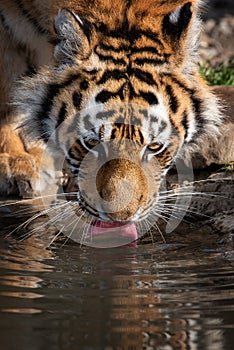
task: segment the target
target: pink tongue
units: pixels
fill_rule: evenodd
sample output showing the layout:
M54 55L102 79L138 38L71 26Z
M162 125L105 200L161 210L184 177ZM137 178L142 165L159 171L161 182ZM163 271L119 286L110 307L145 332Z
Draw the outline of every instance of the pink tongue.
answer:
M137 240L138 236L135 224L128 224L112 223L108 223L96 220L92 224L90 228L90 232L93 237L105 234L111 235L115 235L124 237L128 238L132 241Z

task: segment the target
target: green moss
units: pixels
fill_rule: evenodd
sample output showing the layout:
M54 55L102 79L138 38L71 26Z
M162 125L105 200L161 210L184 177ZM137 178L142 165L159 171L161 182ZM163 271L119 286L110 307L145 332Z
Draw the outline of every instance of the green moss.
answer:
M225 163L219 171L227 173L232 173L234 169L234 162L228 162L226 163Z
M209 63L204 63L200 65L200 72L201 76L205 78L208 81L209 85L230 85L234 86L234 60L227 65L216 65L212 67Z

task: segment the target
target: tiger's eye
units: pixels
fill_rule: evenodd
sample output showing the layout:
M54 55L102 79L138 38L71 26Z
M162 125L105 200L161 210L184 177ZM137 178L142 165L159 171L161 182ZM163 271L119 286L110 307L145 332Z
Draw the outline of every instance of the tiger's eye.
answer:
M147 146L147 151L150 151L152 153L158 153L162 150L164 146L163 144L153 143Z

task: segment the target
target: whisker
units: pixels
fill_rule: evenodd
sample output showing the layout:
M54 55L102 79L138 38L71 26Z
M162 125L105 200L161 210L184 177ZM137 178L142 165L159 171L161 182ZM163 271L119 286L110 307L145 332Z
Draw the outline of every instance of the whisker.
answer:
M86 240L87 240L87 238L89 235L89 228L92 222L93 218L86 212L84 212L84 216L85 214L88 215L89 221L90 222L85 222L83 228L83 230L81 238L81 246L83 246L84 245ZM92 240L92 235L91 238Z
M79 217L76 218L67 226L65 231L67 231L70 225L71 227L74 223L74 226L68 236L66 233L67 238L63 244L62 246L63 246L67 243L69 239L75 239L73 240L77 241L77 237L72 238L74 237L72 237L75 230L86 213L82 211L82 212ZM83 222L83 226L82 224L79 228L79 230L81 233L83 228L86 224L86 222ZM81 235L80 242L82 246L82 240L83 232ZM90 224L92 220L91 218L90 222ZM79 238L79 235L78 237Z
M158 226L157 222L154 222L153 228L154 226L160 234L161 237L165 245L166 243L167 245L167 242L160 228L159 229L159 224Z
M163 209L161 210L167 211L169 213L173 211L183 212L185 209L185 217L187 213L188 214L193 214L197 215L201 217L207 218L211 218L211 216L207 214L202 213L198 210L195 209L197 208L190 207L192 208L185 206L171 205L167 205L167 208L163 207Z
M44 216L48 215L51 212L55 210L57 210L67 205L68 202L61 204L57 206L47 209L44 210L40 212L38 212L27 220L18 226L7 235L6 237L8 237L17 232L21 229L26 229L32 222L41 217ZM47 225L47 222L40 226L41 227L42 226L42 228Z
M153 226L149 225L148 219L146 217L145 220L142 222L140 223L144 224L146 231L150 237L153 243L154 243L154 239L153 234L151 230L151 227Z
M183 197L183 198L187 196L192 197L190 198L194 197L197 199L201 199L208 198L206 199L215 198L228 198L227 196L223 196L215 193L194 192L178 192L180 191L172 193L167 194L166 191L164 195L159 194L159 199L166 199L178 197Z
M56 216L57 217L62 215L60 214L58 215L57 215L49 220L45 222L33 229L23 235L22 234L19 238L21 241L32 236L34 234L49 226L51 226L52 223L53 225L56 220ZM63 213L66 214L66 211ZM27 227L26 225L25 230Z
M153 227L148 219L147 222L148 230L152 243L155 243L154 236L151 230L152 227L157 229L154 224Z
M70 196L72 195L77 196L77 192L64 192L62 193L51 194L49 195L39 196L32 198L26 199L22 199L14 201L8 203L0 204L0 209L5 207L10 206L21 204L32 204L33 201L41 200L45 199L49 199L50 198L55 197ZM1 198L0 201L1 203Z
M62 249L64 247L69 240L70 239L71 239L73 233L76 226L77 226L79 219L76 218L76 219L71 222L70 225L66 227L66 232L68 228L68 227L72 225L73 225L74 222L76 222L76 223L73 228L71 232L70 231L69 235L65 234L67 238L65 240L62 245Z
M48 247L52 247L51 246L57 239L62 233L65 227L64 225L58 232L55 236L54 234L54 236L50 242L48 246Z

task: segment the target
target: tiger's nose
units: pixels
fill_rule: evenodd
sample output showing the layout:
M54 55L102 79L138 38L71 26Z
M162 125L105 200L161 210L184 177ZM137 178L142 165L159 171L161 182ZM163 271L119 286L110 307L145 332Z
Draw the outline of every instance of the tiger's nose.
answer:
M141 207L144 206L148 193L146 176L138 164L135 163L128 159L112 159L104 164L99 170L96 179L97 190L102 200L102 208L104 211L106 216L113 221L125 222L130 221Z

